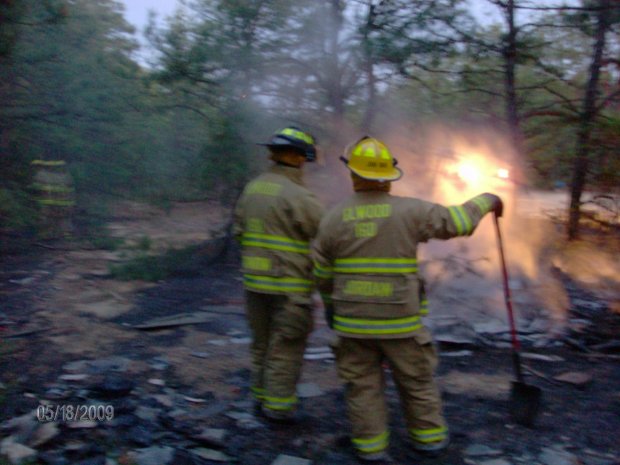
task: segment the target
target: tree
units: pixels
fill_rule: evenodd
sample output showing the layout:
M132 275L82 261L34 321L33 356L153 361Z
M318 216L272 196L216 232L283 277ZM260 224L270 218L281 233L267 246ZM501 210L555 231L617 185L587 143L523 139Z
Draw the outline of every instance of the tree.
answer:
M601 90L600 85L601 72L605 62L605 51L607 43L607 36L613 27L620 24L620 6L612 7L612 0L593 0L584 3L588 10L572 18L580 23L584 30L593 40L592 52L587 83L584 90L579 119L579 124L576 143L575 157L571 187L571 197L567 229L568 239L574 239L578 237L581 200L591 162L593 126L602 109L600 94ZM607 100L612 96L608 96L605 100ZM618 91L614 95L617 97Z
M132 29L123 19L121 5L113 0L94 2L79 0L68 2L36 1L22 1L19 20L14 23L16 38L9 54L0 60L0 114L2 187L15 198L24 199L20 208L26 212L31 170L30 163L35 158L64 159L75 178L80 207L97 207L100 203L87 204L85 194L126 191L135 186L135 173L141 172L143 150L132 143L137 129L145 127L127 125L129 114L139 112L143 95L138 66L131 58L136 43L131 39Z
M601 102L610 99L611 95L600 98L600 74L605 61L605 52L608 34L613 24L617 24L620 8L608 0L584 1L581 6L543 5L526 1L506 0L488 0L504 11L507 28L501 49L504 65L504 74L506 113L515 146L522 152L521 137L524 119L535 119L540 131L540 118L557 118L560 126L555 128L554 134L565 130L567 126L577 125L568 225L567 230L569 240L577 237L581 199L590 163L591 139L592 129L602 108ZM555 29L570 27L572 22L572 27L577 27L593 41L590 63L586 79L579 83L579 62L573 62L573 68L568 68L564 62L552 59L543 47L553 42L539 39L542 28ZM516 82L516 67L528 62L533 63L540 71L540 78L520 87ZM530 13L529 21L519 26L515 25L515 13L519 10ZM553 16L532 17L533 12L560 12L560 22ZM546 98L536 101L535 95L540 97L541 93L547 93ZM582 94L581 104L577 105L576 96ZM527 91L528 99L523 98Z
M191 108L198 111L203 106L217 108L223 118L236 118L231 112L244 106L261 107L281 123L293 121L310 128L327 127L321 123L329 118L333 128L332 134L339 134L345 117L347 102L358 79L348 66L353 60L346 46L347 37L342 31L344 20L344 2L332 1L310 1L298 2L275 0L256 2L245 0L222 0L215 2L198 1L188 6L192 11L194 20L190 21L180 14L162 30L151 29L151 39L161 53L156 78L172 92L180 92L193 97Z
M368 8L365 23L360 27L368 82L373 90L375 81L390 85L398 82L397 76L403 76L410 80L420 83L423 87L432 88L431 81L439 76L445 76L451 72L438 68L440 62L444 63L447 58L454 56L457 51L457 36L452 29L467 22L469 18L461 7L465 3L460 0L418 0L414 1L382 0L377 2L371 1L365 2ZM374 69L379 77L369 71ZM438 72L434 77L429 76L433 72Z

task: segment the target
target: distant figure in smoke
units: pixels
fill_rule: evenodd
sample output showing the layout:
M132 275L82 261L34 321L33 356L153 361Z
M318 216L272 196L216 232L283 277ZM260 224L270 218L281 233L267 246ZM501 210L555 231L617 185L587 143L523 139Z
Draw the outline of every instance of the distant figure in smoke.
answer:
M242 268L245 290L247 316L253 337L251 348L252 360L252 388L258 407L268 419L279 421L293 420L297 402L296 385L300 375L307 338L313 327L311 292L313 288L310 242L316 235L323 208L317 199L302 183L302 169L305 161L314 161L316 157L315 142L312 136L295 127L287 127L273 135L267 146L274 164L268 171L249 183L245 188L236 207L234 231L242 246Z
M365 137L347 148L342 159L351 173L355 193L328 211L321 222L313 251L315 263L314 271L325 306L328 323L339 336L334 348L339 375L346 383L346 400L352 428L352 442L361 460L381 462L389 458L386 452L389 441L387 408L383 392L385 384L383 361L387 362L399 392L407 425L414 449L434 455L445 449L449 442L448 430L442 414L441 399L433 377L438 359L430 332L423 325L420 317L423 307L420 281L417 275L417 244L434 238L443 239L472 234L482 217L489 212L502 213L502 201L495 195L487 193L477 196L461 205L448 207L417 199L389 195L391 182L400 179L402 173L387 147L377 139Z
M75 195L72 177L68 171L64 160L44 160L38 159L31 163L35 171L33 177L33 183L31 187L40 209L40 217L39 234L44 239L61 239L70 237L73 228L72 221L75 204Z

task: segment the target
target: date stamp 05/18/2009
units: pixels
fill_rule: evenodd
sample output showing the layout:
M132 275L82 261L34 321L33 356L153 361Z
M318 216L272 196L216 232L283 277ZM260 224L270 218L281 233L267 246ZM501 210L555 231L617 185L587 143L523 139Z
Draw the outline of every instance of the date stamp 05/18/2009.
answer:
M71 422L84 422L88 421L95 422L102 422L114 420L114 406L110 404L42 404L37 407L36 412L36 417L39 422L60 422L64 423Z

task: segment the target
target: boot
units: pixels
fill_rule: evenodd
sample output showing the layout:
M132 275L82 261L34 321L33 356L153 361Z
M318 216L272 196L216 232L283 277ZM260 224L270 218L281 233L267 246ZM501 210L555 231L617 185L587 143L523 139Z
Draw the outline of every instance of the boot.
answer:
M368 453L358 453L357 456L360 462L365 463L373 463L378 465L381 464L388 464L393 462L389 454L385 451L378 451L380 452Z
M267 408L263 406L261 411L263 416L268 420L275 423L286 424L291 424L296 422L295 418L294 411L290 410L275 410Z
M424 455L431 457L436 457L440 455L448 448L450 441L449 435L442 440L428 443L413 442L413 448L418 452Z

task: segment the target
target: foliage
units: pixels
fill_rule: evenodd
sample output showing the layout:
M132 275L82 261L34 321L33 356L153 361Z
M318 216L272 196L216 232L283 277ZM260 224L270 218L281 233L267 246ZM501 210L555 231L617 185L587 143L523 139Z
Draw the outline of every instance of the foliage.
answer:
M230 205L246 181L264 167L265 151L254 144L266 140L275 129L294 122L317 135L325 152L339 154L342 145L364 132L381 134L393 129L395 119L404 126L431 120L475 123L505 131L516 125L522 139L515 138L541 186L551 187L555 181L571 182L575 159L585 155L576 138L584 123L584 101L592 75L592 58L598 5L608 4L604 50L589 124L587 183L602 190L618 184L618 63L614 58L620 45L620 7L606 0L585 0L580 8L538 11L533 2L489 0L501 17L499 24L475 20L464 0L260 0L194 0L181 2L176 14L160 25L152 21L146 32L150 45L148 65L137 59L135 30L123 20L121 4L114 0L23 0L0 3L0 233L35 229L39 212L31 197L32 161L40 158L65 160L75 181L79 226L107 248L117 246L96 231L105 224L108 204L122 198L144 200L165 206L177 201L216 198ZM516 24L509 25L511 7L518 12Z
M2 227L8 230L22 230L32 228L36 225L37 213L36 209L27 193L19 189L13 189L0 187L0 220Z
M195 264L197 254L200 250L200 246L191 246L181 249L172 249L159 256L149 255L143 250L136 256L124 263L110 266L110 273L114 278L122 280L134 280L157 281L173 275L182 275L197 272Z
M594 160L592 172L592 183L600 192L613 193L619 191L620 181L620 146L620 112L615 111L612 115L608 115L597 124L593 129L594 149Z
M94 234L89 237L90 242L95 248L99 249L112 251L116 250L124 243L124 239L113 237L107 234Z

